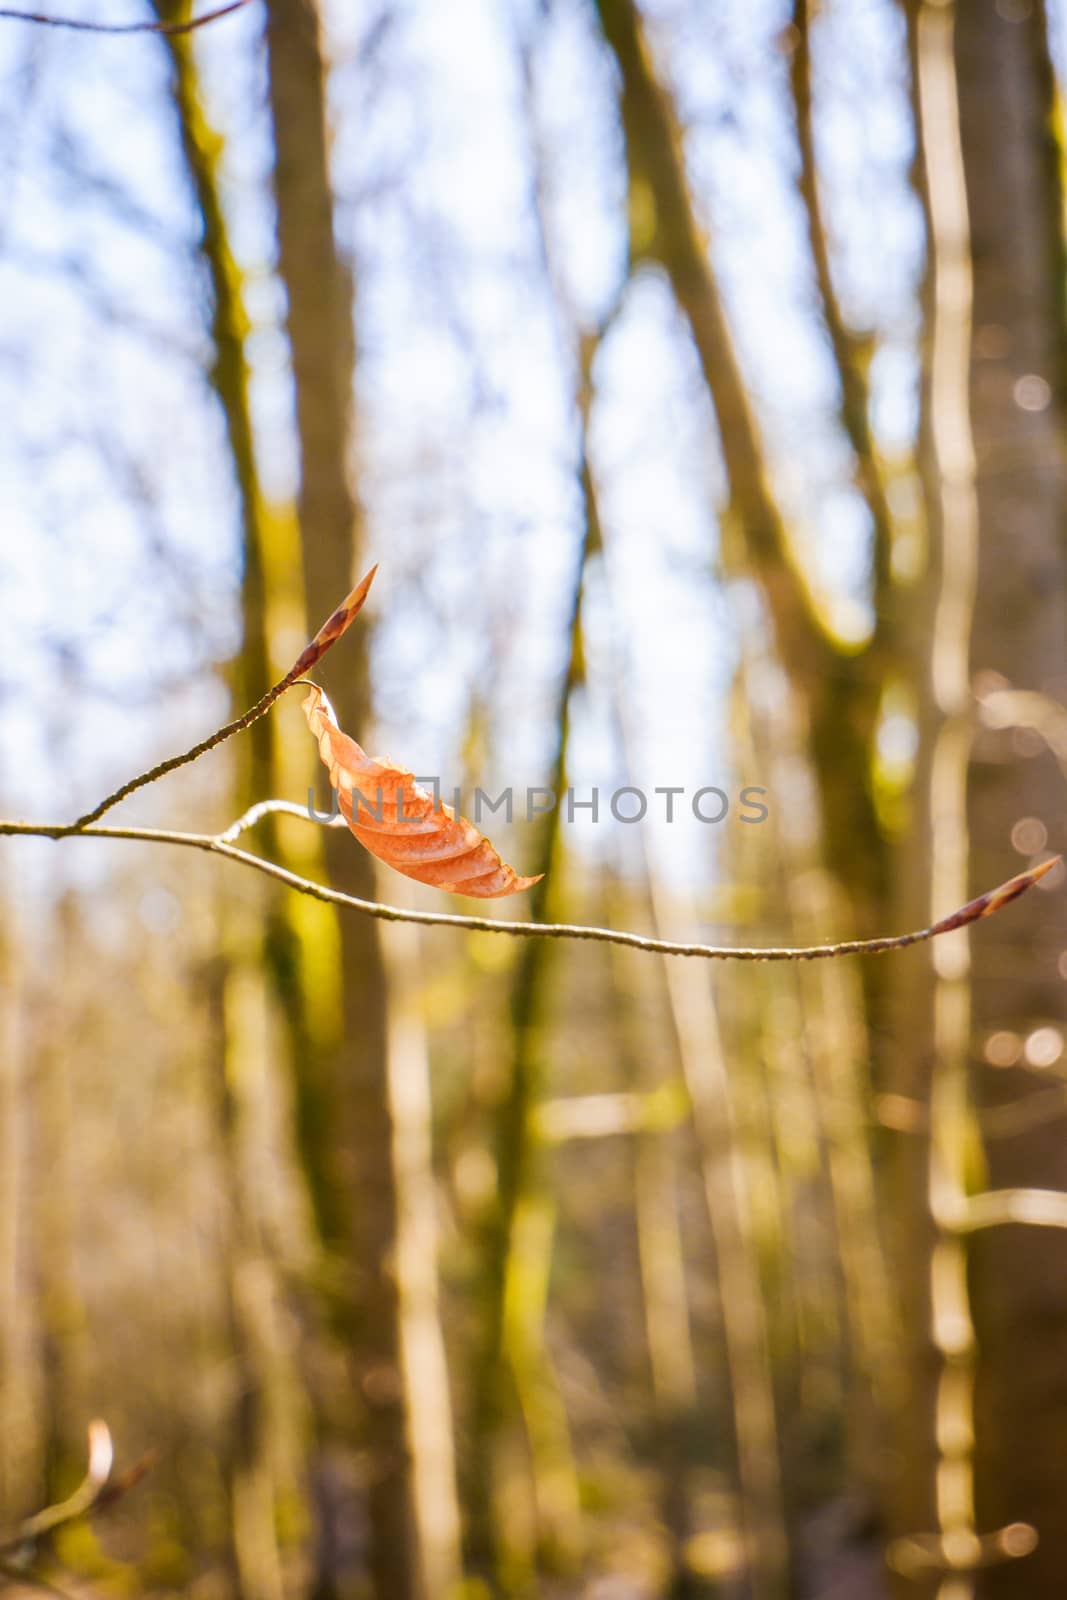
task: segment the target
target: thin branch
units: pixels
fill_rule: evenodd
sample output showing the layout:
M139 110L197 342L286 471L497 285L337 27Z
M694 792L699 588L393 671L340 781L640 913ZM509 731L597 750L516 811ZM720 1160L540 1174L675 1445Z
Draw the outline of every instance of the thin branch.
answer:
M853 451L855 481L871 515L874 535L873 554L876 629L884 620L884 607L892 589L891 554L893 535L892 519L870 419L870 397L865 367L871 343L870 336L857 337L847 326L833 281L829 244L820 193L816 147L812 81L811 22L816 7L812 0L794 0L793 17L794 40L790 76L800 161L798 187L805 214L819 304L838 375L840 387L839 419Z
M1061 1082L1041 1091L1010 1102L978 1109L975 1114L979 1128L986 1139L1015 1137L1067 1115L1067 1082ZM883 1094L876 1097L874 1119L880 1125L899 1133L926 1134L930 1126L929 1105L916 1098L899 1094Z
M898 935L800 947L719 946L699 943L679 943L596 926L514 921L459 914L417 911L366 900L326 887L225 842L226 834L208 835L147 828L88 827L73 829L68 826L1 821L0 836L36 837L60 840L71 838L101 838L176 845L222 856L248 866L317 900L351 909L380 920L449 927L526 938L561 938L614 944L660 954L709 959L757 961L812 960L844 956L883 954L924 942L997 913L1062 862L1060 855L1035 865L926 928Z
M628 1091L574 1095L543 1101L535 1108L531 1121L536 1134L543 1142L555 1144L574 1140L597 1139L630 1134L669 1132L684 1125L689 1116L688 1098L679 1087L646 1091Z
M1049 696L1037 691L1006 689L992 690L978 697L981 720L986 727L999 730L1021 727L1029 728L1038 733L1067 771L1067 713L1063 706Z
M376 564L321 627L284 676L249 710L182 754L172 757L129 780L102 800L99 804L62 830L62 834L77 834L88 828L126 797L173 771L190 764L234 735L245 730L268 711L282 694L314 667L345 632L364 604L377 570Z
M1067 1115L1067 1083L1060 1083L1017 1100L981 1109L977 1113L979 1127L986 1138L1004 1138L1017 1136Z
M187 34L247 7L252 0L230 0L230 3L191 19L169 23L152 22L110 23L4 8L0 8L0 19L19 21L72 31L114 35L143 34L182 35Z
M1014 1188L984 1192L968 1197L964 1208L958 1218L952 1220L956 1232L971 1232L990 1227L1012 1224L1067 1228L1067 1193L1048 1190Z
M136 1485L155 1463L156 1456L151 1453L119 1476L113 1476L114 1453L110 1432L103 1420L93 1420L88 1427L88 1462L86 1474L80 1485L66 1500L48 1507L26 1519L14 1534L0 1539L0 1557L32 1557L40 1541L65 1524L88 1517L110 1506ZM19 1569L18 1574L22 1581L35 1581L30 1574Z
M345 819L340 813L332 817L313 816L309 809L289 801L278 799L271 799L256 803L223 831L215 836L220 845L233 843L241 834L254 826L266 815L283 814L293 816L304 821L315 821L324 826L343 828L347 826Z

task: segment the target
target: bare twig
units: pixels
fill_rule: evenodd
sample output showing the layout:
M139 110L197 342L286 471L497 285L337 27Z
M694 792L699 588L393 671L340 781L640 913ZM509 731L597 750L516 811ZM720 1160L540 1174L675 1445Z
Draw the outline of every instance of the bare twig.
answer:
M892 519L870 419L870 393L865 368L872 341L869 335L859 337L848 328L834 285L829 244L819 185L812 83L811 25L818 6L811 0L793 0L793 44L790 75L800 163L797 182L804 211L820 309L830 343L840 386L839 419L853 451L855 480L870 513L874 531L875 627L884 622L885 603L891 592Z
M1015 1137L1067 1115L1067 1082L1060 1082L1047 1089L1013 1101L977 1109L975 1114L979 1128L986 1139ZM896 1094L883 1094L875 1098L875 1122L900 1133L927 1133L930 1125L929 1106L917 1098Z
M29 1567L41 1541L66 1524L89 1517L113 1504L135 1486L155 1464L155 1454L148 1454L124 1473L113 1476L114 1454L110 1431L102 1420L93 1420L88 1427L88 1462L86 1474L80 1485L66 1500L45 1508L24 1521L14 1534L0 1539L0 1558L15 1557L27 1564L24 1572L17 1562L4 1562L6 1570L16 1571L23 1581L29 1581Z
M182 754L172 757L129 780L102 800L97 806L60 831L65 834L79 833L92 825L124 798L173 771L190 764L234 735L245 730L268 711L282 694L314 667L345 632L364 604L377 570L376 564L321 627L284 676L249 710Z
M986 1138L1010 1138L1044 1125L1067 1114L1067 1083L1062 1082L1042 1091L1029 1094L1020 1099L980 1109L977 1114L979 1127Z
M1037 732L1062 765L1067 769L1067 712L1061 704L1041 692L1003 688L991 690L979 696L980 716L986 727L1001 730L1016 727L1027 727Z
M5 8L0 8L0 19L17 21L74 31L113 35L144 34L185 35L247 7L252 0L231 0L229 3L194 18L170 23L151 22L111 23Z
M343 828L347 826L345 819L340 813L332 817L313 815L308 808L286 800L272 799L259 802L252 806L236 820L215 837L220 844L231 844L244 832L252 828L265 816L279 814L289 815L305 821L313 820L324 826Z
M971 1232L985 1228L1013 1224L1033 1226L1067 1228L1067 1193L1049 1190L1012 1188L984 1192L967 1197L959 1216L947 1219L957 1232Z
M1058 856L1037 864L926 928L892 936L802 947L751 947L672 942L625 931L583 925L512 921L469 915L411 910L365 900L327 887L225 842L228 834L209 835L148 828L81 827L0 821L0 836L111 839L175 845L222 856L251 867L303 894L385 921L447 927L526 938L562 938L620 945L660 954L709 959L757 961L813 960L850 955L874 955L907 948L993 915L1030 888L1063 860Z

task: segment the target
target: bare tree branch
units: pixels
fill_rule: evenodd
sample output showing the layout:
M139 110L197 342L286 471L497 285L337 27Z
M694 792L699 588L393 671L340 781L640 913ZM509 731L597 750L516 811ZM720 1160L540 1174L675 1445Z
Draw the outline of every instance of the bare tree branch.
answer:
M12 1572L23 1582L41 1582L29 1571L39 1543L64 1525L91 1516L115 1503L140 1481L156 1462L155 1454L148 1454L120 1475L113 1475L114 1453L110 1430L102 1420L93 1420L88 1427L88 1461L86 1474L80 1485L66 1500L45 1508L25 1520L15 1533L0 1539L0 1558L15 1557L17 1561L4 1563L4 1570ZM26 1571L19 1565L19 1561L26 1562Z
M989 1191L969 1196L959 1218L951 1219L954 1231L971 1232L981 1229L1012 1224L1047 1227L1067 1228L1067 1193L1052 1190L1015 1188Z
M230 3L196 17L179 22L165 23L143 21L130 23L106 23L84 19L30 12L0 7L0 19L19 21L73 31L113 35L143 34L181 35L190 33L224 17L247 7L252 0L230 0Z
M614 944L661 954L710 959L756 961L810 960L851 955L881 954L919 944L994 914L1029 889L1063 860L1059 855L1035 865L926 928L892 936L798 947L755 947L681 943L642 936L631 932L583 925L512 921L459 914L415 911L366 900L328 888L225 842L232 829L216 836L147 828L80 827L0 821L0 835L51 839L86 838L124 840L181 846L219 855L251 867L301 893L330 904L349 908L379 920L448 927L526 938L562 938Z
M377 570L376 564L364 577L318 631L287 672L252 708L182 754L168 759L123 784L63 831L72 834L88 828L123 799L171 772L191 763L226 740L247 728L270 709L278 698L317 664L347 629L364 604Z
M839 419L853 451L855 482L868 507L873 526L873 564L876 631L885 621L885 609L892 591L891 558L893 535L892 519L870 419L870 395L865 367L870 353L870 336L857 336L848 328L834 285L827 232L820 192L816 152L811 49L812 0L793 0L793 43L790 77L800 159L798 187L804 210L820 309L837 371L840 388Z
M290 815L306 821L318 821L321 825L338 828L348 827L345 818L340 813L330 818L313 816L309 809L292 802L280 799L269 799L257 803L252 806L216 837L221 844L231 844L244 832L253 827L265 816L281 814Z

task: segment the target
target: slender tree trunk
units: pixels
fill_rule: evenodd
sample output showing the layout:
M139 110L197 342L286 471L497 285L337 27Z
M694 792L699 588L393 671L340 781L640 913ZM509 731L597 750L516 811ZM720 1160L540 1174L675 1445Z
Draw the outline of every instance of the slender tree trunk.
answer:
M219 914L221 950L214 986L216 1006L214 1106L226 1213L222 1254L235 1390L226 1460L235 1590L245 1600L281 1600L281 1566L275 1531L275 1493L271 1441L271 1395L280 1355L272 1346L270 1275L245 1169L244 1130L270 1061L263 921L278 918L280 897L274 893L252 908L222 904ZM202 218L201 250L211 278L214 358L209 376L223 413L238 492L242 524L242 642L233 670L235 704L239 710L259 699L272 680L268 642L268 515L260 488L250 406L243 277L231 250L221 195L222 142L211 126L202 101L194 40L185 35L164 38L172 69L171 88L186 165ZM275 722L267 717L255 724L236 752L237 769L232 804L234 816L275 790ZM161 20L173 20L180 8L166 0L153 0Z
M975 451L968 396L969 348L973 308L972 244L959 125L959 100L953 53L953 17L949 8L923 5L916 20L914 56L930 257L924 440L932 528L936 530L936 601L928 650L927 733L927 827L922 833L929 878L929 916L967 896L969 844L966 793L971 742L970 651L979 533ZM929 1499L931 1513L894 1545L896 1570L921 1587L970 1594L969 1568L976 1564L977 1538L973 1492L974 1329L966 1280L966 1251L952 1220L964 1202L973 1120L969 1103L968 1054L971 1017L971 936L962 930L927 954L931 979L919 992L931 1002L928 1091L916 1097L922 1122L917 1143L925 1161L925 1180L901 1195L902 1217L911 1221L915 1246L900 1259L913 1280L928 1284L923 1320L909 1323L913 1412L906 1431L912 1450L902 1463L902 1476L918 1483L917 1511ZM910 1571L908 1554L926 1537L939 1554L930 1572ZM940 1583L939 1565L962 1574Z
M695 1529L689 1453L698 1398L696 1361L692 1337L684 1244L678 1208L679 1133L675 1127L652 1127L635 1135L632 1145L635 1214L645 1331L655 1410L656 1445L661 1476L661 1514L670 1543L671 1573L667 1590L672 1600L696 1600L712 1591L712 1583L693 1572L686 1558L686 1546ZM612 996L617 1028L616 1050L624 1067L624 1082L651 1097L669 1087L658 1067L661 1050L659 1020L662 997L653 990L662 975L632 951L612 950ZM688 1102L683 1082L675 1078L673 1086L682 1109Z
M376 922L347 916L337 924L343 1009L340 1037L301 1064L300 1132L307 1159L329 1176L331 1215L323 1217L330 1243L349 1260L350 1342L355 1384L363 1408L372 1581L379 1600L405 1600L418 1592L420 1562L405 1411L399 1296L395 1272L399 1204L388 1084L386 980ZM350 588L362 542L361 514L349 476L355 359L352 286L335 241L325 106L325 75L317 10L311 0L269 0L267 34L279 263L285 289L300 452L299 514L308 625L316 628ZM332 692L342 724L357 737L368 710L366 658L356 629ZM327 832L324 852L333 885L372 899L374 882L370 859L337 832Z
M951 826L933 827L936 754L949 715L958 715L961 680L965 682L967 597L945 556L946 539L960 540L960 504L966 517L968 470L959 457L961 427L967 446L965 419L960 412L960 354L965 350L968 310L966 223L953 182L959 158L944 135L944 121L952 118L952 84L939 69L937 43L923 36L917 6L906 5L912 101L917 147L912 177L926 225L927 260L921 293L922 313L919 432L916 461L922 485L927 542L923 569L898 629L900 655L914 698L918 750L908 800L907 827L892 840L891 899L895 925L920 925L945 907L944 867L935 883L935 850L951 843ZM945 1344L944 1273L938 1278L941 1316L935 1332L934 1274L938 1237L930 1206L932 1166L932 1106L948 1059L936 1040L937 972L931 951L905 951L888 974L879 1084L885 1150L884 1179L888 1244L898 1303L901 1349L899 1402L889 1413L891 1447L887 1508L890 1533L905 1543L890 1547L891 1565L898 1567L897 1549L913 1550L916 1537L937 1538L941 1530L937 1414L939 1386L946 1381L950 1360ZM939 695L934 682L932 643L941 606L951 593L948 611L957 613L950 640L941 623L951 672ZM934 1593L939 1583L936 1565L906 1574L900 1593L921 1596ZM960 791L946 785L944 761L938 783L944 803ZM949 1082L957 1085L958 1044L955 1040Z
M89 1419L85 1375L85 1308L76 1273L77 1152L66 1041L77 1028L70 1002L63 1002L83 936L76 898L67 890L60 899L48 980L55 994L39 996L40 1035L35 1053L32 1098L33 1249L39 1342L42 1462L41 1503L50 1503L70 1493L84 1470L84 1431Z
M1067 694L1067 366L1065 362L1063 192L1055 130L1059 113L1041 0L1022 8L972 0L957 9L955 49L962 149L971 224L974 289L970 394L981 535L971 655L977 690L1000 681L1062 700ZM1037 1529L1039 1545L1023 1566L995 1566L979 1580L984 1596L1026 1593L1030 1600L1062 1593L1067 1565L1067 1486L1062 1469L1067 1442L1067 1235L1058 1230L1005 1226L975 1235L971 1257L978 1349L976 1488L979 1532L1023 1520ZM1040 1079L1025 1066L999 1071L980 1064L989 1034L1004 1029L1055 1047L1067 1025L1061 896L1042 894L1016 919L974 937L974 1054L981 1104L1011 1102L1040 1091ZM992 881L1034 852L1067 847L1063 779L1050 752L1024 756L1008 734L981 734L974 745L969 801L973 883ZM1051 1119L1014 1136L986 1139L988 1188L1067 1188L1067 1146L1062 1119ZM1030 1047L1022 1060L1040 1063L1041 1052Z
M538 1205L538 1156L531 1130L531 1118L541 1091L539 1044L552 957L545 941L525 940L520 947L510 994L512 1054L507 1088L494 1121L497 1191L486 1230L484 1306L472 1388L474 1459L467 1464L468 1551L473 1565L485 1574L502 1574L507 1541L496 1527L493 1503L493 1452L506 1419L512 1382L520 1403L538 1388L534 1367L540 1368L542 1387L551 1383L541 1355L540 1299L535 1296L523 1315L522 1261L518 1231L523 1218L531 1220ZM588 556L598 543L598 528L586 519L576 550L566 633L568 653L555 704L556 748L546 787L558 795L565 790L572 693L581 671L581 600ZM539 1532L551 1565L574 1567L577 1557L577 1491L546 1497L558 1507L554 1518L542 1492L540 1510L546 1514ZM531 920L546 920L553 866L559 851L560 809L557 805L546 817L533 870L545 874L531 892ZM538 1437L544 1437L546 1420L527 1414L526 1423L537 1478ZM565 1427L554 1429L558 1447L550 1452L558 1462L570 1460Z
M1041 7L1000 8L991 0L952 8L908 0L908 24L918 142L917 185L929 238L920 452L931 534L930 592L939 596L926 642L912 637L913 658L926 657L916 790L931 796L900 856L906 923L930 883L942 909L991 874L1012 871L1044 845L1063 848L1062 780L1049 753L1028 756L1008 733L975 732L972 694L1008 684L1062 698L1066 584L1062 519L1064 368L1062 198L1053 124L1053 84ZM1060 1377L1067 1348L1062 1234L1007 1226L976 1234L970 1244L970 1301L962 1247L945 1225L946 1207L964 1205L964 1186L1058 1188L1067 1180L1058 1120L1016 1117L1035 1081L1025 1069L992 1071L985 1061L987 1040L998 1031L1016 1060L1034 1030L1062 1025L1064 1006L1052 901L1041 893L1022 918L964 940L902 957L897 968L893 1084L900 1129L893 1160L893 1218L905 1309L907 1380L895 1516L906 1558L918 1534L952 1538L960 1570L951 1593L970 1594L980 1537L993 1561L976 1579L981 1595L1059 1593L1067 1559L1061 1477L1054 1464L1067 1424ZM1015 1132L990 1131L980 1166L973 1147L975 1090L979 1106L1011 1105ZM1037 1528L1038 1550L1018 1566L988 1541L1018 1521ZM905 1576L899 1592L912 1596L949 1591L929 1564Z
M19 1291L19 1230L25 1176L23 1145L23 1034L24 1030L23 965L19 942L19 925L11 880L6 874L3 880L3 925L0 931L0 1525L8 1526L27 1511L25 1474L27 1466L26 1437L29 1409L23 1397L27 1377L22 1349L22 1316Z
M846 323L834 285L829 244L821 200L816 147L812 63L812 13L818 9L810 0L794 0L792 21L794 30L790 77L800 158L798 186L804 209L821 316L830 342L840 386L839 420L852 449L855 482L866 503L872 524L874 607L884 626L894 593L891 570L893 526L884 477L871 424L867 365L870 355L869 340L854 333Z
M398 923L385 926L383 938L391 981L388 1032L389 1086L400 1197L396 1271L400 1293L402 1349L406 1389L409 1401L409 1433L415 1502L420 1530L422 1592L427 1600L444 1600L457 1594L462 1577L460 1517L446 1354L438 1310L438 1247L437 1198L432 1156L432 1114L429 1040L419 992L420 956L418 929Z
M496 1115L494 1136L498 1188L485 1236L485 1306L472 1386L473 1450L467 1471L468 1549L475 1566L507 1583L507 1540L496 1525L492 1473L512 1387L524 1420L536 1501L538 1551L545 1569L557 1573L575 1572L581 1561L582 1528L578 1486L566 1413L544 1343L544 1313L555 1228L555 1206L543 1177L531 1121L541 1092L540 1052L553 954L534 940L522 943L510 992L512 1052L508 1085ZM553 296L560 354L578 359L578 473L584 516L575 549L565 629L566 652L552 717L557 736L547 787L558 796L566 789L573 694L582 677L583 646L582 606L588 564L600 550L600 533L588 454L588 425L592 394L592 366L599 349L599 335L585 335L575 326L556 280L544 215L544 167L533 126L534 112L529 93L529 61L524 59L534 174L532 198L544 277ZM560 860L560 807L546 816L534 871L544 875L531 894L531 920L544 920L548 911L553 870Z
M259 967L254 958L258 932L254 918L235 919L230 906L223 906L219 920L223 946L213 971L214 1033L210 1084L222 1196L219 1254L230 1357L229 1372L232 1388L226 1435L220 1454L224 1467L229 1513L229 1554L234 1592L239 1600L280 1600L282 1589L280 1560L275 1531L275 1501L269 1437L268 1373L273 1354L268 1345L270 1318L262 1291L264 1266L244 1167L243 1126L247 1120L249 1094L256 1094L267 1055L265 996Z

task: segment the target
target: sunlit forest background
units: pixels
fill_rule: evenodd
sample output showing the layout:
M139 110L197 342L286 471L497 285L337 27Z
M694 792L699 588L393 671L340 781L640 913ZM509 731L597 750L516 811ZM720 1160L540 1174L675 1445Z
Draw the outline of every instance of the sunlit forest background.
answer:
M116 807L107 824L213 836L261 800L287 800L240 836L242 846L300 876L393 907L597 925L687 943L800 947L918 930L1067 844L1067 311L1061 92L1067 8L1046 0L255 0L193 32L102 35L0 19L0 817L58 826L256 702L372 562L381 565L367 608L317 672L349 734L451 789L515 800L479 823L534 889L498 903L462 900L378 866L349 833L296 814L330 790L295 693L244 734ZM976 928L886 955L756 964L376 919L317 900L220 856L160 842L0 837L0 1588L207 1600L915 1600L1062 1596L1067 1580L1067 972L1062 870ZM187 20L183 0L68 0L65 15L110 22ZM91 1422L107 1422L117 1463L110 1507L86 1458Z

